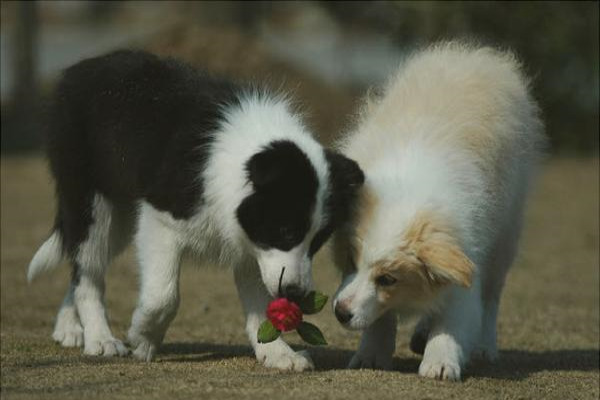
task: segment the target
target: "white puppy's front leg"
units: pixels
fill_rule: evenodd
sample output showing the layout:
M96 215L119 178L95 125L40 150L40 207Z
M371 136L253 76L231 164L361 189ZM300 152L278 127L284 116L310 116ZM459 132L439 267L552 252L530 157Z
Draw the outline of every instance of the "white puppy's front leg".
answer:
M474 281L471 289L453 289L449 296L447 305L439 315L433 315L431 329L419 370L421 376L442 380L457 381L461 380L461 369L468 361L475 342L480 335L481 325L482 308L478 281Z
M362 368L391 370L393 356L395 349L395 344L397 328L397 319L394 312L387 312L370 326L363 332L359 349L354 355L347 367L355 369Z
M271 299L267 292L261 279L259 270L257 265L252 265L248 266L240 266L234 270L235 280L239 296L243 306L246 316L246 330L250 341L254 349L257 360L267 367L285 370L301 371L314 369L313 363L307 351L295 352L291 347L280 338L272 342L264 344L258 343L257 334L260 324L266 319L265 312L268 304Z
M163 339L168 327L175 316L179 303L179 277L181 250L181 245L178 240L176 231L162 220L157 218L158 212L144 207L142 211L136 241L141 273L141 281L138 305L133 314L131 326L128 333L128 340L133 349L133 354L136 358L146 361L151 361Z

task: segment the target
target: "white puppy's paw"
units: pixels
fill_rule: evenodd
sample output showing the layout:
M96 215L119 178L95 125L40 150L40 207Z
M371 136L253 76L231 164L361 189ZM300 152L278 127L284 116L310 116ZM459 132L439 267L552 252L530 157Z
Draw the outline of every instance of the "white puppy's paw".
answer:
M483 346L476 348L473 352L472 357L488 362L493 363L497 361L499 357L498 351L496 345L491 345L489 346Z
M129 352L126 346L119 340L111 336L106 337L101 337L95 338L85 339L84 354L89 355L99 356L100 355L108 357L115 356L126 356Z
M149 362L153 359L156 353L158 346L148 341L143 341L138 343L136 347L133 351L133 356L137 359L142 361Z
M386 313L377 320L363 332L359 348L352 358L347 367L351 369L372 369L391 370L393 365L393 357L395 350L396 326L396 316L392 313Z
M313 362L307 351L302 351L296 352L285 343L279 340L268 344L258 344L256 350L256 356L258 361L262 363L266 367L289 371L295 371L299 372L307 370L313 370L314 366Z
M128 343L132 349L133 356L137 359L142 361L149 362L153 359L157 351L159 346L154 341L150 340L145 337L130 330L128 337Z
M460 363L462 351L460 346L456 342L452 336L444 334L431 339L427 344L424 353L423 359L419 368L419 375L429 378L451 381L461 381L461 363Z
M461 370L460 366L456 363L440 361L423 360L419 368L419 375L424 377L441 380L454 381L461 381Z
M359 350L353 356L349 364L348 363L348 368L353 369L371 369L392 370L393 361L393 355L388 352L383 352Z
M59 312L56 321L52 338L64 347L79 347L83 346L84 342L83 329L74 307L72 306L67 307L63 306Z

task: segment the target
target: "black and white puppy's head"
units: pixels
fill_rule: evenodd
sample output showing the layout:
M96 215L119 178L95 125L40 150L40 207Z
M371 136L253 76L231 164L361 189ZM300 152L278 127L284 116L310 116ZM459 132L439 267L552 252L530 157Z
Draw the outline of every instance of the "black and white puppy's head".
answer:
M324 150L321 158L311 158L304 152L299 144L291 140L276 140L271 142L250 158L246 164L247 179L252 184L253 192L243 199L236 212L238 222L247 236L254 250L264 284L271 296L301 296L311 290L313 285L311 266L313 256L325 242L335 229L347 216L356 191L364 182L364 175L357 163L335 152Z

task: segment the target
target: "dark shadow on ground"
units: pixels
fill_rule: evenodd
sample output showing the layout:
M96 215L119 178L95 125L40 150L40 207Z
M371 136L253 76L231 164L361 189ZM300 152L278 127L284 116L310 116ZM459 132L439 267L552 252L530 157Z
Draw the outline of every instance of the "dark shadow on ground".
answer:
M523 380L536 373L547 371L600 371L600 349L579 349L575 350L553 350L537 352L518 350L505 350L500 352L500 360L492 365L482 361L475 361L468 366L463 375L465 380L472 378L485 378L518 381ZM204 362L241 357L255 358L251 346L219 344L199 342L173 342L164 344L161 348L155 362ZM14 363L6 362L6 369L17 368L45 368L68 365L95 365L133 363L139 362L132 357L112 358L82 356L79 349L64 349L57 346L56 353L46 357L26 357ZM308 350L315 364L317 371L324 371L345 369L353 354L353 350L328 347L293 346L295 350ZM394 372L417 374L422 357L416 355L411 357L394 357Z
M578 349L576 350L553 350L537 352L517 350L506 350L500 352L500 358L496 363L492 364L476 361L467 368L466 377L486 377L495 379L518 380L522 380L537 372L550 371L591 371L600 369L600 349Z
M466 380L473 377L512 380L522 380L537 372L548 371L591 371L600 369L600 349L581 349L579 350L556 350L537 352L517 350L500 351L500 360L494 364L476 361L469 365L464 374ZM254 357L251 346L214 344L210 343L192 343L183 342L164 344L161 348L158 361L175 362L198 362L239 357ZM318 348L314 347L294 346L295 350L308 350L312 357L317 371L321 371L345 369L355 351L331 347ZM394 371L405 373L417 373L421 358L415 355L414 357L394 357Z
M254 352L250 346L234 345L227 345L207 343L200 343L180 342L178 343L167 343L162 346L159 353L159 361L172 362L198 362L231 358L238 357L249 357L254 358ZM318 371L338 370L345 369L355 351L331 347L317 347L301 346L291 345L296 351L303 350L307 350L310 354ZM414 358L394 358L394 371L406 373L415 373L421 360L415 356Z
M162 346L159 353L159 361L178 362L199 362L211 360L224 359L236 357L254 357L254 352L250 346L203 343L177 342L179 343L167 343ZM322 347L292 346L296 351L303 350L308 350L315 364L318 371L340 369L344 369L352 356L353 351L329 347Z
M253 356L253 351L250 346L234 345L227 345L210 343L188 342L173 342L163 344L159 350L158 357L159 361L178 362L199 362L232 358L237 357L248 357Z

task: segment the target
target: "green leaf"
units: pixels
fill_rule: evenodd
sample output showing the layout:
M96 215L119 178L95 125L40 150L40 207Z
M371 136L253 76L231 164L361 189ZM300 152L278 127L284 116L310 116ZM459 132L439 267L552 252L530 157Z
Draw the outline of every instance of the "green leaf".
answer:
M298 326L297 331L301 338L306 342L312 345L328 345L322 333L319 328L312 324L304 321Z
M280 336L281 332L273 326L273 325L269 320L265 320L260 326L258 330L257 337L259 343L267 343L271 342L275 340Z
M317 313L322 310L329 297L320 292L312 291L305 297L296 301L296 302L304 314L309 315Z

